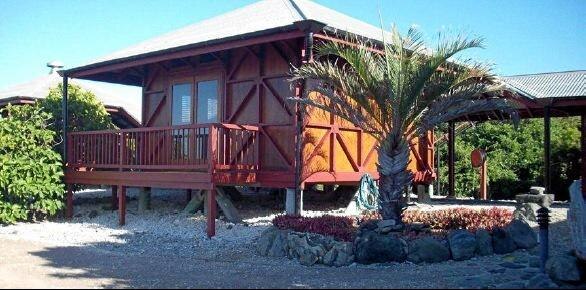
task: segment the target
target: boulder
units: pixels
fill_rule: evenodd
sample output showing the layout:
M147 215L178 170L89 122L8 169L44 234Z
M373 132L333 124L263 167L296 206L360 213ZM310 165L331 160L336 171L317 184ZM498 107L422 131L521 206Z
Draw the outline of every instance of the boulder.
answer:
M303 249L299 254L299 261L301 265L307 266L311 266L317 263L319 259L319 258L312 250L308 249Z
M533 203L543 207L548 207L552 204L554 199L554 195L552 194L520 194L515 196L516 201L520 204L527 203Z
M363 231L362 235L355 240L355 258L358 263L366 264L390 262L395 261L401 262L405 260L407 256L407 245L405 241L399 238L394 237L390 235L380 235L372 231Z
M314 244L310 244L307 234L301 233L297 233L293 232L287 235L288 256L291 258L295 258L299 259L302 264L307 265L311 264L312 265L320 260L320 258L324 257L327 252L326 248L320 243L316 243L315 237L312 242Z
M541 194L545 194L545 187L531 186L530 189L530 194L535 195Z
M410 243L409 248L407 260L414 263L428 262L426 263L435 263L444 261L449 260L450 256L449 249L440 242L433 238L429 237L425 237L420 239L417 239Z
M279 230L278 229L274 227L270 227L262 233L259 239L256 244L256 247L257 253L263 256L267 256L269 251L271 248L274 240Z
M287 239L289 231L282 231L274 227L272 227L262 232L261 236L257 242L257 253L263 256L278 257L286 257L288 250Z
M323 256L322 261L324 265L340 267L343 266L347 266L353 263L354 259L353 252L353 247L352 243L342 242L336 242L332 248Z
M540 206L534 203L522 203L517 205L515 210L513 213L513 218L528 221L537 222L537 211L540 207Z
M453 259L458 261L462 260L466 260L474 257L476 249L476 240L474 235L466 230L456 230L448 233L448 241Z
M492 242L492 237L490 233L486 230L484 229L480 229L475 232L476 243L476 253L481 256L485 256L494 254Z
M525 283L525 288L530 289L549 289L558 288L558 285L553 282L547 275L540 273L528 280L526 284Z
M578 260L576 257L568 255L560 255L549 258L546 264L546 272L553 280L567 282L575 282L580 281L580 272L578 264Z
M513 220L510 224L506 226L505 230L509 233L517 248L526 249L534 248L537 244L537 235L529 225L525 222L521 220Z
M503 229L499 228L495 228L492 235L493 249L494 253L499 254L506 254L515 251L517 247L509 232Z

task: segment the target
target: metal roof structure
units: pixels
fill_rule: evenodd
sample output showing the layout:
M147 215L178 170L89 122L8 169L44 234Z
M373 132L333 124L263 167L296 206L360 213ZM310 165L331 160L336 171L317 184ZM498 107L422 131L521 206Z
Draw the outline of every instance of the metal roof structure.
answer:
M554 98L586 98L586 70L581 70L577 71L557 72L534 74L520 75L501 77L502 80L512 89L528 97L537 99Z
M199 22L148 40L97 59L89 63L66 71L74 71L119 62L137 59L151 55L160 54L233 40L279 32L298 30L298 23L305 21L314 21L325 25L324 31L349 33L377 41L382 41L382 29L308 0L263 0L244 7Z
M117 85L108 84L86 80L72 79L70 82L79 86L86 90L91 91L106 107L108 111L115 111L122 115L126 114L133 118L130 122L135 122L141 118L141 102L139 96L129 90ZM50 73L27 82L0 90L0 104L15 103L32 103L39 99L45 98L48 94L50 89L55 87L62 83L62 78L55 70Z

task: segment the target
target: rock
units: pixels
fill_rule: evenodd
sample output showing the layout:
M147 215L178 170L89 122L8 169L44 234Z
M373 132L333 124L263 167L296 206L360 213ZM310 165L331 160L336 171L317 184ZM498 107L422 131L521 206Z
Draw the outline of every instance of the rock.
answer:
M504 268L515 269L521 269L526 267L526 266L521 264L510 262L505 262L498 265Z
M319 258L318 256L313 253L310 249L304 249L299 255L299 261L301 265L307 266L311 266L318 262Z
M491 235L487 230L483 229L478 229L475 234L476 242L476 251L475 251L478 255L483 256L492 255L493 253L492 237Z
M534 203L522 203L517 205L513 214L513 218L527 221L537 222L537 211L540 207L538 204Z
M525 287L525 282L523 281L511 281L509 282L503 283L495 286L495 288L500 289L524 289Z
M530 189L530 194L536 195L539 194L545 194L545 187L531 186Z
M460 284L466 287L463 289L482 289L486 288L491 285L492 285L493 282L492 275L486 275L482 274L484 275L478 275L465 277L464 279L460 280Z
M545 289L558 288L558 285L553 282L547 275L541 273L536 275L532 278L525 284L525 288L530 289Z
M531 256L528 261L529 268L530 267L535 268L539 268L541 264L541 259L539 257Z
M580 281L580 272L578 264L578 260L576 257L568 255L560 255L552 257L547 261L546 266L546 271L552 279L557 281L572 282Z
M539 206L548 207L552 204L554 199L554 195L552 194L520 194L515 196L516 201L520 204L527 203L533 203L539 205Z
M426 238L417 239L410 243L409 248L407 260L414 263L428 262L426 263L435 263L449 260L450 256L449 249L441 243L435 239L430 237L424 237Z
M322 260L323 264L329 266L333 266L335 259L336 261L337 255L337 251L333 249L332 249L326 253Z
M517 248L526 249L534 248L537 244L537 235L527 223L523 221L519 220L513 220L510 224L506 226L505 230L509 233Z
M448 241L453 259L458 261L470 259L474 256L476 249L476 240L474 235L466 230L456 230L449 233L448 237Z
M334 266L339 267L343 266L347 266L353 263L354 261L353 244L348 242L341 242L336 244L333 248L333 249L337 251L337 254L334 262L333 263Z
M273 257L283 257L287 256L288 249L287 242L287 238L289 231L278 231L276 235L274 237L273 242L267 254L268 256Z
M364 232L364 234L355 240L355 258L358 263L366 264L390 262L393 261L397 261L401 262L405 260L407 256L407 243L403 240L392 236L380 235L371 231L369 232Z
M271 227L264 231L257 242L256 247L257 253L258 253L263 256L267 256L272 246L274 240L279 230L275 227Z
M528 280L532 278L539 273L539 269L533 268L525 268L520 278L524 280Z
M382 220L377 223L377 227L380 229L387 227L394 226L396 225L396 221L391 219L387 220Z
M494 253L499 254L503 254L510 253L516 250L517 247L509 232L504 230L500 228L494 228L492 238L493 243L493 247Z

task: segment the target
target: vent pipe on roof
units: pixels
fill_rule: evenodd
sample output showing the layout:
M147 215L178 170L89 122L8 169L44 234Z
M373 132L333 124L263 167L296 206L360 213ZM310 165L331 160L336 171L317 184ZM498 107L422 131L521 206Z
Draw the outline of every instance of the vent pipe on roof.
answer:
M63 68L64 66L62 62L58 61L52 61L47 63L47 67L51 68L50 72L48 73L51 74L56 73L57 70Z

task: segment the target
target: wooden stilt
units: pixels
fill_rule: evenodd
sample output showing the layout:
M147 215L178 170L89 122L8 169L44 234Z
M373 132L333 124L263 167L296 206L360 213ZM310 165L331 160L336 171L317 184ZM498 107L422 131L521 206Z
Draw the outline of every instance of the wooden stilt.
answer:
M215 221L217 212L216 201L216 197L215 199L216 192L215 188L207 191L207 197L205 202L208 203L207 220L207 234L208 238L215 236Z
M119 225L121 226L125 225L126 205L126 187L119 184L118 189L118 198L119 218Z
M544 182L546 194L553 194L551 186L551 112L551 108L546 105L544 113Z
M118 197L117 199L118 186L114 185L111 188L111 206L112 210L117 210L118 208Z
M586 113L581 114L581 181L582 187L581 185L583 199L584 198L586 201Z
M73 195L72 186L71 184L67 184L66 187L67 192L66 199L67 207L66 212L66 216L69 220L70 219L73 217Z
M448 139L448 197L455 197L455 124L454 120L449 122Z

